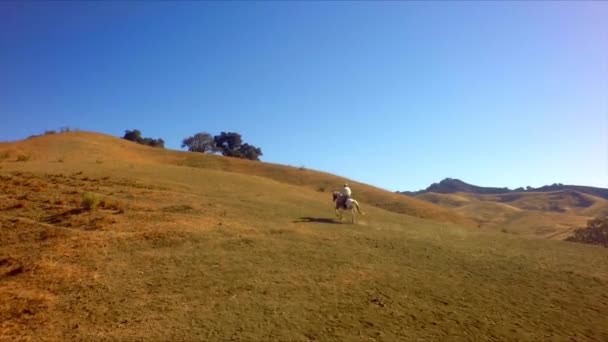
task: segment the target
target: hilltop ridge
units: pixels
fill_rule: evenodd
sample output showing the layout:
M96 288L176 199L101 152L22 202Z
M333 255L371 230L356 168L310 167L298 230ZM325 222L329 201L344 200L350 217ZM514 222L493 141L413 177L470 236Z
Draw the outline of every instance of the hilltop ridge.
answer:
M549 192L570 190L603 198L608 200L608 189L596 187L575 185L566 185L559 183L555 183L551 185L547 185L536 188L530 187L520 187L516 189L510 189L506 187L487 187L479 186L467 183L459 179L451 178L445 178L438 183L434 183L425 189L417 191L398 191L398 193L414 196L428 192L447 194L460 192L474 194L503 194L515 192Z

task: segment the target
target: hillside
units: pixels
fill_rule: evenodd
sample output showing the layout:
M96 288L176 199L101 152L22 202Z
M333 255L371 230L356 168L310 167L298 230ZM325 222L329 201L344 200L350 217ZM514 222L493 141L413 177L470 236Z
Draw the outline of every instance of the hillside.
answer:
M516 235L470 228L470 220L453 211L480 200L460 194L449 197L452 209L351 181L366 213L356 225L335 222L328 191L343 182L340 177L314 171L199 154L153 149L104 135L80 132L38 137L0 145L0 269L0 340L143 340L270 341L386 340L607 340L608 287L608 249L561 241L525 239ZM84 210L81 203L86 193L93 193L102 201L96 210ZM504 212L523 211L510 203L501 203ZM582 210L596 210L594 203Z
M447 178L430 186L425 190L417 192L401 192L409 197L421 199L454 211L476 222L479 228L505 232L527 237L540 238L564 239L571 235L575 229L585 227L587 222L596 217L608 215L608 200L592 194L604 196L607 189L568 185L555 185L521 191L510 190L505 188L475 186L456 179Z
M47 135L30 138L20 143L0 143L0 155L5 154L5 160L14 161L20 155L28 156L32 162L48 162L51 168L61 169L61 165L73 163L137 163L174 165L255 175L321 192L327 192L326 197L331 199L331 191L340 189L343 182L348 181L352 188L356 199L370 205L398 213L468 226L475 225L472 221L458 214L427 202L403 196L368 185L327 173L275 164L257 162L208 154L194 153L149 148L129 141L106 135L88 132L70 132L57 135Z
M419 194L415 197L453 210L477 222L479 228L506 232L527 237L561 239L565 239L577 228L585 227L587 222L593 218L608 215L608 201L601 198L569 190L549 192L512 192L503 194L485 195L462 193L441 194L432 192Z

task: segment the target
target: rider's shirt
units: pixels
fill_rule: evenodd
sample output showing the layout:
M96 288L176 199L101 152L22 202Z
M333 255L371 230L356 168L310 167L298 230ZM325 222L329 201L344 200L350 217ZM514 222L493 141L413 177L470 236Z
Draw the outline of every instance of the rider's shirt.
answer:
M351 189L348 187L344 187L341 192L343 196L350 197L351 195Z

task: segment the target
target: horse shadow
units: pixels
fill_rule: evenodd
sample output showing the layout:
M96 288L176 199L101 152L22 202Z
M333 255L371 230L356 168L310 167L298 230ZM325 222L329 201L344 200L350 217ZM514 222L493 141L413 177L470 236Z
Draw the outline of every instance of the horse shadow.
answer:
M335 219L328 218L308 217L300 217L300 219L296 221L293 221L293 223L317 223L336 224L342 224L343 222L335 220Z

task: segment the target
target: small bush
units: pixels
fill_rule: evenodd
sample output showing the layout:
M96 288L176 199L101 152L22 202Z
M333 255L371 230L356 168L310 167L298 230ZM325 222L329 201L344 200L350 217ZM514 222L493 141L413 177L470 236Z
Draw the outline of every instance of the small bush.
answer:
M100 199L98 195L90 192L88 192L83 195L83 199L81 205L84 209L88 210L92 210L96 209L100 202Z
M20 162L25 162L29 160L30 158L30 156L29 155L25 155L21 154L17 156L17 161Z
M97 159L96 162L96 164L102 164L104 161L100 159Z
M317 189L318 192L325 192L326 188L323 186L319 186Z
M56 131L54 130L46 130L44 133L45 135L56 134Z
M0 153L0 160L8 159L10 157L10 153L7 151L3 151L5 152Z
M120 213L124 213L125 209L124 205L122 203L112 199L108 198L105 198L100 202L99 206L105 209L110 210L117 210L119 214Z
M604 217L600 218L596 218L592 220L588 221L587 227L574 230L574 235L566 239L566 241L578 242L583 243L601 245L608 248L608 217Z

